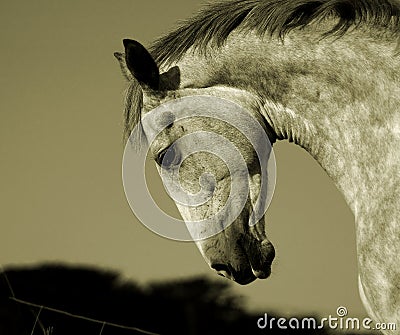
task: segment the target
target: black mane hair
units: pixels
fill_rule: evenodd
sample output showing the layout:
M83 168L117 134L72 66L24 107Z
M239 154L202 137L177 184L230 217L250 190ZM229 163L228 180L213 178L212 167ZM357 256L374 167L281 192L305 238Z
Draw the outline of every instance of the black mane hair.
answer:
M191 47L202 52L209 45L219 47L223 44L231 32L237 28L248 30L253 30L262 36L266 34L283 38L287 33L296 28L303 28L312 22L329 17L337 17L337 23L325 35L342 35L352 26L358 27L362 24L373 26L381 26L394 33L399 32L400 10L400 2L396 0L226 0L221 2L209 4L202 9L197 15L181 23L175 30L155 41L150 51L159 64L167 63L179 60Z

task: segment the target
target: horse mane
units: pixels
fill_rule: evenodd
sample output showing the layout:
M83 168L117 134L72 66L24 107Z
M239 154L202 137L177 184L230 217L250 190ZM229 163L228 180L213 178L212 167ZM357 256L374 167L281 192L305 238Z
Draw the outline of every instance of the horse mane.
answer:
M141 113L143 105L143 92L141 86L137 80L131 80L125 94L124 115L124 125L123 140L125 144L130 139L131 145L136 145L137 150L145 136L142 128L141 119ZM140 127L136 133L137 137L135 138L130 138L131 132L136 126Z
M253 30L261 36L268 34L283 39L286 34L296 28L303 28L314 21L319 21L328 17L335 17L339 20L330 31L326 32L323 36L334 35L342 36L351 26L359 27L362 23L374 26L382 26L396 34L399 30L400 12L400 2L396 0L226 0L221 2L206 5L197 15L181 23L175 30L155 41L151 48L151 53L159 64L177 62L191 47L203 53L209 45L218 47L222 46L231 32L237 28L245 30Z

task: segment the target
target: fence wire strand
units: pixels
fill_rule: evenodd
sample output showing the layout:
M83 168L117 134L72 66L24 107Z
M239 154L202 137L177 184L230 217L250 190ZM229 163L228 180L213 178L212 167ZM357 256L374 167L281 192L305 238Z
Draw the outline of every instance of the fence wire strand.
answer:
M6 283L10 290L11 294L9 299L18 303L26 305L32 307L39 308L39 312L36 315L36 317L31 334L32 335L35 329L38 322L40 323L39 317L42 310L47 310L56 313L68 316L69 317L83 320L94 323L101 324L102 326L99 335L101 335L105 326L109 326L122 329L135 331L143 334L150 335L161 335L158 333L150 332L137 327L132 327L108 322L87 317L80 315L75 314L54 308L49 307L33 303L20 299L16 297L14 291L5 271L3 267L0 264L0 269L2 274L5 279Z

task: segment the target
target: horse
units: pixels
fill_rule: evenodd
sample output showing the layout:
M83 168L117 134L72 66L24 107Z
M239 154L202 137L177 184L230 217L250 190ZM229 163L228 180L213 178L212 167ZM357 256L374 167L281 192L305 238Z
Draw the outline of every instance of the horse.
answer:
M367 312L377 322L400 322L400 153L400 82L399 37L400 3L396 0L230 0L210 4L157 40L147 49L137 41L124 39L125 52L114 53L129 84L125 107L125 130L126 138L148 112L164 104L187 97L208 96L226 99L240 105L258 120L272 144L279 140L288 140L305 149L322 167L342 194L355 217L359 287L360 296ZM220 233L195 241L208 265L220 274L241 284L269 276L275 251L267 237L264 216L254 225L248 223L255 199L262 195L259 169L253 163L254 152L242 141L238 140L247 164L249 189L243 210L233 222ZM217 196L211 203L195 206L177 206L184 220L189 221L210 216L221 208L230 183L225 166L217 159L200 154L188 157L180 166L180 182L189 192L196 193L199 188L198 178L204 170L215 173ZM166 150L172 143L186 134L201 129L211 129L221 134L230 133L221 122L214 127L206 120L176 122L166 124L166 133L156 137L153 154L160 170L168 169L178 157L179 146L168 154L168 164L164 164ZM147 125L142 133L150 133ZM396 334L388 329L385 334Z

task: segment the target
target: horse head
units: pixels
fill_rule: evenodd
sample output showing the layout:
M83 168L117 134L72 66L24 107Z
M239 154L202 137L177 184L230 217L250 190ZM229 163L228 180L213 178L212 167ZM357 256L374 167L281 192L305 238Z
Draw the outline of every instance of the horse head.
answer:
M271 181L262 177L272 150L267 135L268 131L249 99L238 99L238 95L225 87L185 88L181 87L180 68L175 66L160 74L159 68L151 55L139 42L124 39L125 53L114 54L120 63L123 74L135 88L135 94L139 96L134 102L137 115L128 115L127 120L133 117L139 125L139 120L153 110L163 105L169 106L148 121L141 124L145 138L150 139L149 150L157 165L160 175L167 175L168 184L166 188L171 196L180 193L180 199L173 197L183 219L207 263L219 274L242 284L246 284L258 278L267 278L271 272L271 266L275 253L273 246L266 236L264 214L268 203L266 194L267 184ZM242 118L233 116L240 110L242 104L249 112ZM198 113L204 104L209 104L205 109L220 117ZM207 100L207 96L228 99L223 101ZM186 117L178 117L180 111L186 113ZM199 98L181 100L190 96L196 96ZM132 108L132 98L128 107ZM154 131L161 127L163 131ZM171 103L179 100L184 102ZM251 135L247 137L243 132Z

